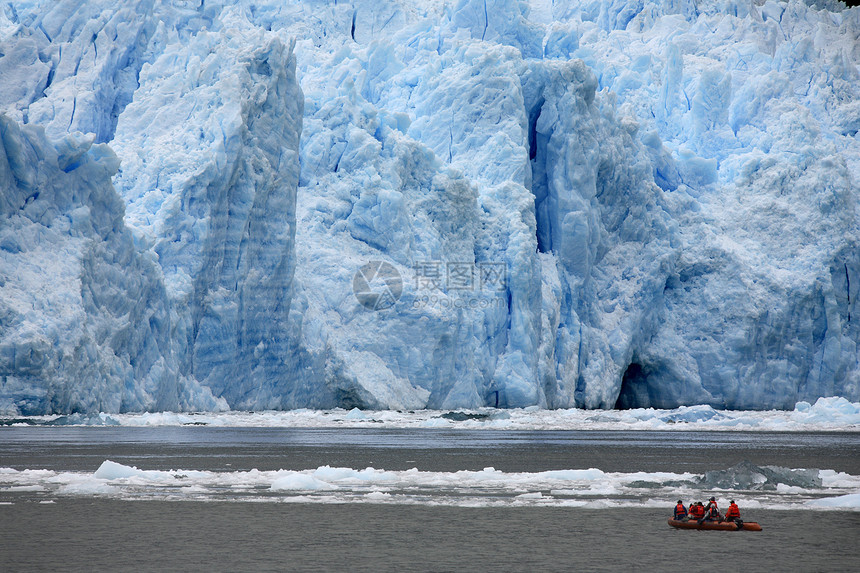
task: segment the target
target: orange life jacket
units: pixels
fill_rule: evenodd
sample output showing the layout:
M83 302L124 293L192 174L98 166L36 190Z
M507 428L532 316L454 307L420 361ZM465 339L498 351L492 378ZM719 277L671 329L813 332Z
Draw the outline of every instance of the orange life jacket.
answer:
M736 504L733 503L729 505L725 518L740 518L739 508Z
M690 512L692 516L696 518L700 518L704 517L705 513L704 511L704 507L700 505L691 505Z
M676 505L674 512L675 519L680 519L687 516L687 510L683 504L680 503Z

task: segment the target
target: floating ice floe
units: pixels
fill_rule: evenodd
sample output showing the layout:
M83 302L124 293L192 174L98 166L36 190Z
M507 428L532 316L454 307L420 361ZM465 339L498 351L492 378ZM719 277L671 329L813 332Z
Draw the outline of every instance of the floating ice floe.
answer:
M743 481L713 483L701 474L665 472L605 472L595 468L529 472L506 472L491 468L445 472L421 471L417 469L392 471L370 467L363 469L323 466L313 470L238 471L144 470L107 460L94 473L0 469L0 499L17 499L24 495L42 500L65 496L104 497L120 499L312 502L317 503L398 503L467 506L670 507L679 496L686 500L703 499L713 494L723 506L731 497L746 509L860 509L860 477L828 470L769 468L770 475L783 480L798 472L813 478L802 487L777 483L774 487L762 489Z

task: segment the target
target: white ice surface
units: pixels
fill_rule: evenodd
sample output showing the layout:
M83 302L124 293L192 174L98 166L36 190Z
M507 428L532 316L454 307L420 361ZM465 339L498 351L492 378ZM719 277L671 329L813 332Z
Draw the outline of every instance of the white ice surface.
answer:
M811 500L805 503L811 507L818 508L847 509L860 510L860 493L854 493L833 497Z
M471 419L454 420L444 417L454 412L435 410L395 411L388 410L366 411L355 409L270 411L256 412L188 413L166 412L63 417L53 416L34 417L29 419L38 423L85 425L161 426L204 425L227 427L287 427L310 428L353 427L392 428L439 428L481 430L645 430L668 431L778 431L801 432L833 431L860 432L860 403L852 403L842 398L820 398L815 404L799 403L794 410L748 411L716 410L709 406L692 406L669 410L645 409L594 411L579 409L546 410L541 408L455 410Z
M841 475L839 481L825 484L822 488L800 490L708 492L684 485L668 484L662 482L690 482L702 476L690 473L652 472L605 472L594 468L522 473L503 472L490 467L477 471L433 472L417 470L391 471L370 467L363 469L323 466L314 470L234 471L143 470L106 460L95 473L0 468L0 493L32 494L50 498L58 496L101 496L124 499L329 503L377 503L447 505L465 507L509 506L604 507L666 507L668 512L678 497L688 500L715 495L720 505L727 505L729 498L737 500L742 509L837 509L860 510L860 476Z

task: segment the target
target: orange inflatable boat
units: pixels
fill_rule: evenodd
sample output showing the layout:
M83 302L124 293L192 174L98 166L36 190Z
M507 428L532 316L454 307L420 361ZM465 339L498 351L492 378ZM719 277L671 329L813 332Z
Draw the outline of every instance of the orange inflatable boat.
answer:
M693 520L685 521L668 518L668 524L673 527L683 529L715 530L734 531L740 530L755 531L761 531L762 527L757 522L740 522L742 523L730 522L701 521Z

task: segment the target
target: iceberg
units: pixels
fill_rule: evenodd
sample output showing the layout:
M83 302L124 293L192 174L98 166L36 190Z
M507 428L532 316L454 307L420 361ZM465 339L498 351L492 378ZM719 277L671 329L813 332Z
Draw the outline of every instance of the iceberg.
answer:
M174 411L329 409L619 408L636 413L676 409L670 422L720 421L720 410L790 410L800 424L839 412L839 399L850 405L860 400L860 233L857 186L860 175L860 74L855 47L860 11L838 2L700 2L503 0L322 2L136 0L120 7L106 0L22 0L0 8L0 414L7 416Z
M792 469L773 466L759 467L748 461L744 461L732 467L724 470L707 471L698 482L699 487L711 489L775 490L780 486L787 486L801 488L821 488L822 482L818 470L808 469Z

